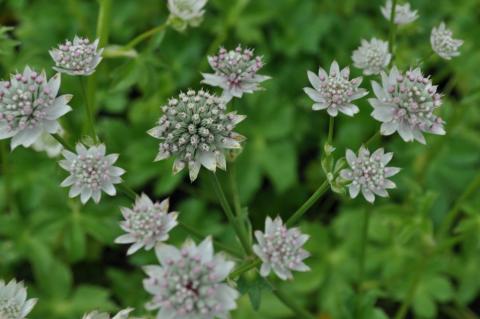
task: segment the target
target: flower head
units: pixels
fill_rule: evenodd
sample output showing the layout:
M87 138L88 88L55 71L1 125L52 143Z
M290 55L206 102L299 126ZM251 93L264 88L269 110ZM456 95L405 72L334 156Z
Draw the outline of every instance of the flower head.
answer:
M208 0L168 0L168 8L170 12L169 22L173 27L179 31L184 31L188 26L195 27L199 26L203 20L203 16L205 11L203 8L206 4Z
M168 319L200 319L227 318L230 311L236 308L236 300L239 295L237 291L224 282L234 266L234 262L225 260L224 255L218 254L214 255L213 246L210 236L197 246L193 241L188 240L180 250L172 246L166 245L160 245L155 248L157 256L161 265L144 267L148 277L144 282L144 288L153 295L153 300L146 305L148 309L160 309L157 318Z
M341 71L337 62L333 61L331 65L329 75L323 68L319 68L318 76L312 72L308 71L308 78L313 87L304 88L305 93L315 102L312 107L314 111L326 109L329 115L333 117L337 116L338 112L351 116L359 112L359 108L351 102L368 94L366 90L358 87L362 81L362 77L358 77L351 80L349 79L350 73L349 67L345 67Z
M361 42L361 46L353 52L352 57L353 62L355 67L362 69L365 75L379 74L389 64L391 59L391 55L388 49L388 42L373 38L369 41L363 39Z
M394 167L388 167L386 166L393 157L393 153L384 153L383 148L377 149L371 156L369 150L362 146L357 156L349 148L346 152L346 158L349 168L344 169L340 172L340 176L346 180L352 182L348 185L350 197L355 198L361 191L365 199L369 202L373 203L376 195L383 197L388 197L387 189L391 189L397 186L391 181L388 178L398 173L401 169Z
M442 22L439 27L434 27L432 30L430 39L433 50L441 57L445 59L449 60L453 57L459 56L460 52L458 51L459 47L463 44L463 40L452 38L453 34L451 30L446 28L445 22Z
M97 311L93 311L83 316L83 319L110 319L110 314L106 313L102 313ZM129 315L133 310L132 308L128 308L121 311L111 319L129 319L129 318L134 319L129 316Z
M97 39L93 42L86 38L75 36L73 41L67 40L64 44L60 44L58 47L51 50L49 52L56 65L54 69L59 72L71 75L78 75L85 76L93 74L96 68L102 59L103 47L102 49L98 49L99 40Z
M49 158L54 158L60 155L64 147L50 134L43 132L39 138L35 142L32 146L33 149L38 152L46 152ZM64 135L64 131L61 126L57 134Z
M222 47L217 55L208 57L208 61L214 72L213 74L202 73L204 80L201 82L211 86L223 88L223 96L227 101L234 97L241 98L244 93L251 93L261 89L260 83L271 78L267 76L256 74L264 65L263 60L261 56L254 56L253 50L249 49L243 49L240 45L234 50L228 51Z
M31 146L40 136L43 132L50 133L55 133L61 128L57 120L72 109L68 104L72 97L71 95L65 95L57 96L61 81L60 74L55 74L48 82L45 72L38 73L34 71L27 66L22 73L13 74L9 81L4 81L0 82L0 139L12 138L11 143L12 149L20 145L27 147Z
M395 13L394 24L401 25L408 24L414 21L418 18L417 10L412 10L409 2L402 5L397 4L395 8ZM392 0L387 0L385 6L380 8L383 15L386 19L390 21L391 15L392 5Z
M169 237L169 231L177 225L178 212L168 212L170 200L166 199L160 203L153 203L147 195L143 194L137 198L132 209L126 208L122 208L122 213L125 219L121 224L122 229L128 233L119 237L114 242L122 244L133 244L129 249L127 253L129 255L134 253L143 247L147 250L151 249L157 244L167 240Z
M176 157L173 168L174 175L180 171L188 165L191 182L196 179L202 165L209 170L215 171L217 167L226 170L226 161L224 151L228 149L236 149L241 148L240 142L244 140L243 136L233 132L235 125L242 121L245 117L234 112L226 113L226 105L223 99L202 90L197 92L190 90L186 93L182 93L176 98L170 99L167 105L162 107L164 115L158 120L157 126L150 130L149 134L161 140L159 147L159 152L155 160L162 160L172 156Z
M408 71L404 74L398 71L397 67L393 67L389 74L381 72L382 82L382 86L376 82L372 80L372 87L376 97L368 100L374 109L371 115L377 120L383 122L381 126L381 133L384 135L390 135L397 131L404 141L411 141L416 140L425 145L426 142L422 132L426 132L441 135L446 134L443 127L444 121L434 114L434 110L441 106L441 96L437 92L437 86L433 85L429 78L423 76L419 68Z
M101 144L97 146L92 146L88 149L83 145L79 143L76 147L76 154L67 150L62 151L62 155L66 158L59 162L60 166L71 174L61 184L62 187L66 187L71 186L69 193L69 197L75 197L79 195L82 203L86 203L91 197L97 204L100 200L102 191L113 197L117 193L114 184L122 183L120 176L124 174L125 170L112 165L118 160L118 154L112 154L106 155L105 145Z
M0 280L0 319L22 319L26 317L31 311L35 305L37 301L36 299L31 299L27 300L27 291L22 282L18 283L17 284L16 280L12 280L7 284L2 280Z
M260 272L262 276L267 277L272 270L276 273L278 277L284 280L293 278L291 270L306 272L311 269L302 261L311 255L302 248L309 236L301 233L298 228L287 229L286 225L284 225L281 218L277 217L273 220L267 216L265 226L265 233L259 231L255 231L255 236L258 243L252 247L255 253L263 261Z

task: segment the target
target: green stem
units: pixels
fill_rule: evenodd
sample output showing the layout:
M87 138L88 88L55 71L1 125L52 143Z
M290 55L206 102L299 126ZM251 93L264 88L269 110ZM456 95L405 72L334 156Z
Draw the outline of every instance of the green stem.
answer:
M364 143L364 146L367 147L369 146L369 144L373 143L375 140L381 136L380 133L380 131L378 131L368 139L367 142Z
M248 255L252 255L252 249L246 232L244 227L240 223L239 225L239 220L235 217L233 212L224 193L221 185L215 173L212 173L212 179L215 192L218 198L228 220L231 225L233 226L237 236L244 250Z
M389 50L392 56L390 63L392 64L394 60L395 56L395 51L396 31L396 27L395 20L397 0L393 0L392 2L392 6L390 14L389 38Z
M287 220L286 224L287 226L291 226L297 223L302 216L308 211L308 209L312 207L317 201L329 188L329 184L327 180L325 180L320 186L303 205L294 212L291 217Z
M244 273L255 268L261 264L262 263L260 259L257 258L251 261L248 261L241 265L232 272L229 276L229 278L234 279L238 277Z
M365 270L365 259L368 240L368 232L370 220L371 211L368 209L366 210L365 211L364 218L360 242L359 269L359 284L360 286L364 278Z
M73 146L71 146L68 142L67 143L63 137L56 133L50 135L56 140L66 149L72 152L75 152L75 150Z
M12 190L11 183L11 177L9 164L8 153L8 141L0 141L0 149L1 165L2 163L1 169L3 174L4 180L4 195L5 205L6 211L10 213L13 212L14 206Z
M314 316L304 309L297 304L294 300L295 299L278 287L274 286L271 282L270 284L272 287L272 291L277 298L299 316L295 318L312 319L316 319L315 316Z
M129 50L133 48L143 41L147 39L157 33L164 31L169 25L169 24L170 23L166 22L165 23L146 31L136 37L125 45L122 49L125 50Z
M180 221L178 221L178 225L188 233L199 240L202 240L206 237L195 229L195 228L188 225ZM216 249L225 251L226 252L233 256L239 258L243 258L242 254L237 251L233 249L214 240L213 243Z
M118 185L118 187L128 198L135 201L138 196L135 191L131 188L124 182Z
M96 145L98 142L97 133L96 135L95 127L94 112L91 104L88 97L87 89L84 77L80 76L79 78L80 80L81 88L85 102L86 121L89 133L93 140Z
M241 216L242 209L241 208L241 203L237 185L236 182L236 167L235 162L230 163L229 174L230 187L233 199L233 204L234 208L237 218Z
M330 117L329 122L328 137L327 141L328 145L332 145L333 136L334 128L334 117Z

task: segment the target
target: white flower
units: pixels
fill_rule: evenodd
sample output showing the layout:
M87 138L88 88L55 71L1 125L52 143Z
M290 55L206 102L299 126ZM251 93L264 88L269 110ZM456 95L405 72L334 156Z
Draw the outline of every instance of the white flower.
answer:
M389 64L391 59L391 55L388 49L388 42L373 38L369 41L363 39L361 42L361 46L353 52L352 57L353 62L355 67L362 69L365 75L379 74Z
M33 149L38 152L46 152L49 158L54 158L60 155L63 149L63 147L56 139L52 137L52 135L44 132L41 135L32 146ZM60 127L59 131L57 132L60 136L64 136L64 130Z
M35 305L38 299L31 299L27 300L27 291L22 282L18 283L17 284L16 280L12 280L7 284L2 280L0 280L0 319L22 319L26 317L31 311Z
M277 217L273 220L267 216L265 224L265 233L257 230L255 234L258 244L254 245L253 249L255 253L263 262L261 267L260 274L264 277L268 276L272 270L276 273L278 277L284 280L293 278L291 270L305 272L311 269L302 261L311 255L302 248L305 243L309 238L309 236L301 233L298 228L294 228L288 229L283 223L281 218Z
M350 71L348 66L340 70L338 62L334 61L331 65L329 75L323 68L319 68L318 76L308 70L308 78L313 87L304 88L305 93L315 102L312 107L314 111L326 109L329 115L333 117L337 116L338 112L351 116L359 112L358 107L351 102L355 100L367 95L368 91L359 87L362 81L362 76L349 80Z
M201 319L228 318L230 311L236 308L236 300L239 295L237 291L224 282L234 266L233 262L225 260L224 256L220 254L214 254L211 237L207 237L198 247L193 241L187 240L180 250L170 245L160 245L155 248L157 256L160 262L161 266L148 266L144 268L149 277L144 280L144 288L154 297L147 305L148 310L160 309L157 318L166 319Z
M203 9L207 2L207 0L168 0L168 8L170 12L169 22L173 27L179 31L183 31L189 26L196 27L200 25L203 20L203 16L205 12Z
M83 316L83 319L110 319L110 314L106 313L102 313L97 311L93 311ZM128 308L121 311L111 319L134 319L128 315L131 313L134 310L132 308Z
M99 40L97 39L93 42L91 42L86 38L75 36L73 41L67 40L64 44L60 44L58 47L51 50L49 52L56 66L52 68L59 72L71 75L78 75L85 76L93 74L96 68L102 59L103 47L102 49L98 49Z
M417 10L412 10L409 2L402 5L397 4L395 8L395 13L394 24L401 25L408 24L414 21L418 18ZM392 5L392 0L387 0L385 6L380 8L383 15L386 19L390 21L391 15Z
M459 48L463 43L465 41L458 39L454 39L453 34L451 30L446 28L445 22L442 22L438 28L435 26L432 30L430 39L433 50L441 57L448 60L452 58L460 55Z
M156 245L170 238L168 232L177 225L178 212L172 212L168 213L169 205L169 200L166 199L160 203L153 203L147 195L143 194L137 198L132 209L122 207L121 210L125 220L121 224L122 229L128 233L119 237L114 242L122 244L133 244L129 249L127 253L129 255L134 253L143 247L147 250L151 249Z
M226 113L226 105L223 99L202 90L196 92L190 89L186 94L182 93L176 98L169 99L168 105L162 107L164 115L160 117L156 126L147 133L161 140L159 147L159 152L155 160L162 160L172 156L176 157L173 167L174 175L188 166L191 182L196 179L202 165L209 170L215 172L216 168L226 170L225 150L242 148L240 143L246 138L233 131L234 127L246 117L242 115L238 115L234 112Z
M228 51L222 47L217 55L208 57L208 61L214 72L213 74L202 73L204 80L201 82L211 86L223 88L223 92L222 96L228 101L234 97L241 98L244 93L251 93L261 89L260 83L271 78L267 76L256 74L264 65L263 61L261 56L254 56L252 49L243 49L240 45L234 50Z
M446 134L443 127L444 121L434 114L435 109L441 106L441 96L437 92L437 86L433 85L429 78L423 76L419 68L408 71L404 74L400 73L394 66L388 75L384 72L381 73L382 81L382 86L376 82L372 80L372 87L376 97L368 100L374 109L371 115L377 120L383 122L381 126L381 135L390 135L397 131L405 142L416 140L425 145L426 142L422 132L426 132L441 135Z
M72 95L65 95L57 96L61 81L60 74L55 74L48 82L45 72L39 73L32 70L27 66L22 73L11 75L10 81L4 81L0 82L0 139L12 138L11 143L12 150L20 145L27 147L31 146L40 136L43 133L54 133L58 131L60 127L58 119L65 114L72 110L68 103L72 99Z
M102 191L111 196L116 195L116 190L113 184L118 184L122 182L120 176L124 174L125 170L112 165L118 160L118 154L113 154L105 155L106 150L105 145L101 144L97 146L92 146L88 149L83 145L79 143L76 147L76 154L64 149L62 155L66 158L59 162L60 166L71 174L61 184L62 188L71 186L69 193L70 198L80 195L81 201L84 205L91 197L97 204L100 200Z
M359 151L358 157L348 148L346 152L346 159L350 168L341 171L340 176L346 180L352 182L348 185L350 198L355 198L361 190L364 197L368 202L373 203L376 195L383 197L388 197L387 189L391 189L397 186L391 181L388 178L398 173L401 169L394 167L386 167L392 158L394 153L384 153L383 148L377 149L371 156L369 150L362 146Z

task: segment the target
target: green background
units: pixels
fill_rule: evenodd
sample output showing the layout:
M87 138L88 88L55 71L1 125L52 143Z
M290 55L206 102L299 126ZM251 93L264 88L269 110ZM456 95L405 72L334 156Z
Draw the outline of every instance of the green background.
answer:
M170 29L139 45L137 58L104 59L97 71L97 129L109 152L121 153L118 165L126 169L125 181L138 192L144 192L158 200L170 196L172 208L180 212L180 219L201 231L233 246L237 245L216 200L207 175L204 170L192 185L186 175L171 176L171 160L153 163L158 147L157 141L146 134L160 115L160 106L181 90L200 88L201 72L210 72L205 58L221 45L231 49L240 43L253 48L267 63L262 73L273 77L264 84L265 90L235 101L230 107L249 117L236 130L248 138L244 150L236 162L236 180L243 205L247 206L254 229L262 229L266 215L288 218L324 180L320 159L327 133L328 117L326 112L311 112L311 102L301 89L309 84L305 71L329 66L335 58L342 67L351 64L351 54L363 38L387 38L389 25L378 10L384 1L335 0L209 0L202 26L180 33ZM410 315L414 318L478 318L480 285L480 202L478 186L472 196L456 203L480 169L480 111L478 104L480 53L480 2L476 0L414 0L411 5L419 11L420 19L398 30L396 64L403 70L431 53L429 38L431 28L445 21L457 37L465 40L460 57L446 61L434 56L421 66L445 94L440 112L447 123L447 136L427 136L428 146L404 142L395 134L376 143L395 153L392 165L404 168L394 179L398 186L388 199L378 199L373 207L360 198L355 200L330 192L309 211L301 224L302 230L312 236L306 247L313 255L306 262L313 270L308 273L296 273L294 281L282 284L297 302L322 319L378 319L392 317L415 281ZM120 206L131 206L129 198L103 196L100 204L81 206L78 199L68 200L68 190L58 186L67 175L53 159L29 149L20 148L9 154L0 178L0 278L24 280L29 288L29 295L41 299L29 318L81 318L83 313L95 309L114 311L132 305L138 315L145 314L143 304L150 298L142 287L143 272L140 266L157 262L153 254L142 252L132 257L125 257L126 247L112 244L119 234ZM94 38L98 11L97 0L0 0L0 25L15 27L0 42L0 59L2 78L27 64L37 69L45 68L50 77L54 74L48 50L76 34ZM169 15L164 0L113 0L109 44L124 44L139 34L164 22ZM363 98L358 104L362 112L353 118L337 116L334 141L336 157L341 157L346 147L355 150L380 127L370 116L371 106ZM283 305L250 273L242 280L256 303L262 295L259 312L254 311L247 296L242 297L232 318L295 318L291 311ZM71 103L74 110L65 116L63 124L72 143L83 137L83 101L77 77L63 76L61 92L75 95ZM453 231L464 236L464 241L438 254L429 254L438 244L434 233L455 202L462 211ZM365 281L358 283L359 238L366 209L371 212ZM170 243L180 244L188 235L178 228L173 230ZM11 177L9 201L15 210L7 212L5 172ZM219 176L228 191L230 183L222 171ZM353 316L354 306L361 304L361 315ZM362 86L370 90L370 77L366 77ZM361 75L360 71L352 67L352 75ZM12 48L11 36L19 45Z

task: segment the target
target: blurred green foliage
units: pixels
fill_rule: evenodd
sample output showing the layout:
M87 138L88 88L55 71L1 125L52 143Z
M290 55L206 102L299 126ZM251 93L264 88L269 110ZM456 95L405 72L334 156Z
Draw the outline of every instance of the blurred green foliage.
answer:
M127 170L126 181L138 192L145 192L158 199L169 196L182 221L231 245L236 245L231 227L227 226L204 172L193 185L183 175L171 176L171 161L153 163L158 143L145 133L160 115L160 106L171 96L190 87L199 88L200 72L208 71L206 56L222 45L229 48L241 43L253 48L268 61L264 73L274 77L264 85L266 90L233 102L233 107L249 117L237 130L249 139L235 164L236 178L243 206L247 206L254 229L262 228L266 215L289 216L324 180L320 158L327 133L328 119L326 113L311 112L311 102L301 89L308 85L306 71L329 65L334 58L342 65L351 64L351 53L365 37L387 38L388 24L378 10L383 1L336 0L209 0L203 25L183 33L168 30L141 44L136 58L106 59L97 71L97 129L109 152L121 153L119 165ZM411 0L412 6L419 10L420 20L398 30L396 65L405 69L430 54L429 34L432 27L445 20L457 37L465 40L461 56L451 61L430 58L422 67L445 92L442 114L448 123L446 136L427 136L428 145L405 143L397 135L382 139L381 145L396 153L392 164L404 169L394 179L398 186L388 199L377 200L375 206L330 193L314 206L301 224L302 230L312 236L306 247L313 255L307 260L313 271L295 275L295 281L282 283L297 302L322 319L380 319L392 317L405 298L411 298L411 318L478 318L480 297L480 210L479 188L459 205L461 219L455 221L454 233L463 235L463 240L445 248L434 237L439 225L480 169L480 109L478 105L480 54L480 2L476 0ZM46 154L20 148L9 154L0 179L0 278L25 280L30 294L41 299L29 318L80 318L84 312L94 309L111 310L132 306L138 315L144 314L144 304L149 297L142 288L142 265L156 262L153 253L140 253L127 259L125 247L112 244L119 233L120 207L131 205L125 197L103 198L101 204L81 206L77 200L69 200L65 189L58 187L65 174ZM0 24L14 29L0 29L0 64L3 77L27 64L53 74L48 49L76 34L94 37L98 10L97 0L0 0ZM110 44L124 44L139 34L164 22L168 15L165 1L139 0L114 0L110 23ZM253 296L253 308L247 296L242 297L233 319L296 317L249 273L242 280L242 291ZM340 157L346 147L356 149L380 127L370 116L371 108L365 98L360 102L361 112L355 118L339 117L335 128L335 156ZM71 104L74 109L63 122L71 142L81 139L84 132L82 101L78 79L64 75L61 91L76 95ZM359 283L359 244L365 211L371 214L364 280ZM170 242L178 244L188 235L176 228ZM229 190L226 174L220 173L220 178ZM363 86L367 88L372 77L365 77ZM7 188L5 172L11 180Z

